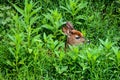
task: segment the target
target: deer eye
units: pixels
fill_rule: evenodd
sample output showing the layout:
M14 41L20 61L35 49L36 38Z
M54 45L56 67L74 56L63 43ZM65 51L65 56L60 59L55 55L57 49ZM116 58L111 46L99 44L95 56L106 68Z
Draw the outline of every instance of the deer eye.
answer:
M80 39L80 36L76 35L75 37L76 39Z

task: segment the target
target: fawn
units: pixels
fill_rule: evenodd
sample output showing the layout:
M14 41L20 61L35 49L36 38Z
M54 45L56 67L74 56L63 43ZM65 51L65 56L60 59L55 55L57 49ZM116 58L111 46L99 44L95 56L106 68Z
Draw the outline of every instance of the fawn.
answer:
M82 33L79 31L75 30L73 26L70 22L66 22L65 26L63 26L62 30L65 35L67 35L67 40L65 44L65 49L66 51L66 47L69 45L76 45L81 44L85 42L85 38L84 38Z

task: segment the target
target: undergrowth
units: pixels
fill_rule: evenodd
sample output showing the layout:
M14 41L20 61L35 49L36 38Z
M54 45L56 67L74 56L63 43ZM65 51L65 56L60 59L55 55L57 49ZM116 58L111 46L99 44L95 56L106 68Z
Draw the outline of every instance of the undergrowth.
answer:
M42 0L44 1L38 0L22 0L24 1L18 0L6 0L8 1L3 1L0 5L0 63L0 80L119 80L120 78L120 36L119 38L120 32L120 0L97 0L99 1L91 0L52 0ZM82 32L85 38L90 40L90 44L86 43L82 45L76 46L70 46L65 53L64 49L65 41L65 36L62 31L62 25L67 21L71 21L76 29Z

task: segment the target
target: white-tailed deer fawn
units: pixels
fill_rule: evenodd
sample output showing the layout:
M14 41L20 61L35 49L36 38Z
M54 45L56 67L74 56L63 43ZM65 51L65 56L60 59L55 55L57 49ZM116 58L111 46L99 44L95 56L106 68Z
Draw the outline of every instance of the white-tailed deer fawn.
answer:
M63 33L67 35L67 40L65 44L65 49L66 51L66 47L69 45L76 45L81 44L85 42L85 38L84 38L82 33L79 31L75 30L73 26L70 22L66 22L66 24L67 25L63 26L62 31L65 32Z

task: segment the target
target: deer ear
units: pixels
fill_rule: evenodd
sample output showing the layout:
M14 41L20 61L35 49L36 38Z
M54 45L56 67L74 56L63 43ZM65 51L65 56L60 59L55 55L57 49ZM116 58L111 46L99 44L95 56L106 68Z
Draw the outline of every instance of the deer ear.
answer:
M62 30L64 34L69 35L70 33L69 29L67 27L63 27Z
M66 24L62 29L62 30L64 33L65 34L69 37L69 35L72 33L70 33L73 29L74 31L74 29L73 25L69 22L66 22Z
M66 22L66 27L70 29L68 30L73 30L74 29L73 25L69 22Z

